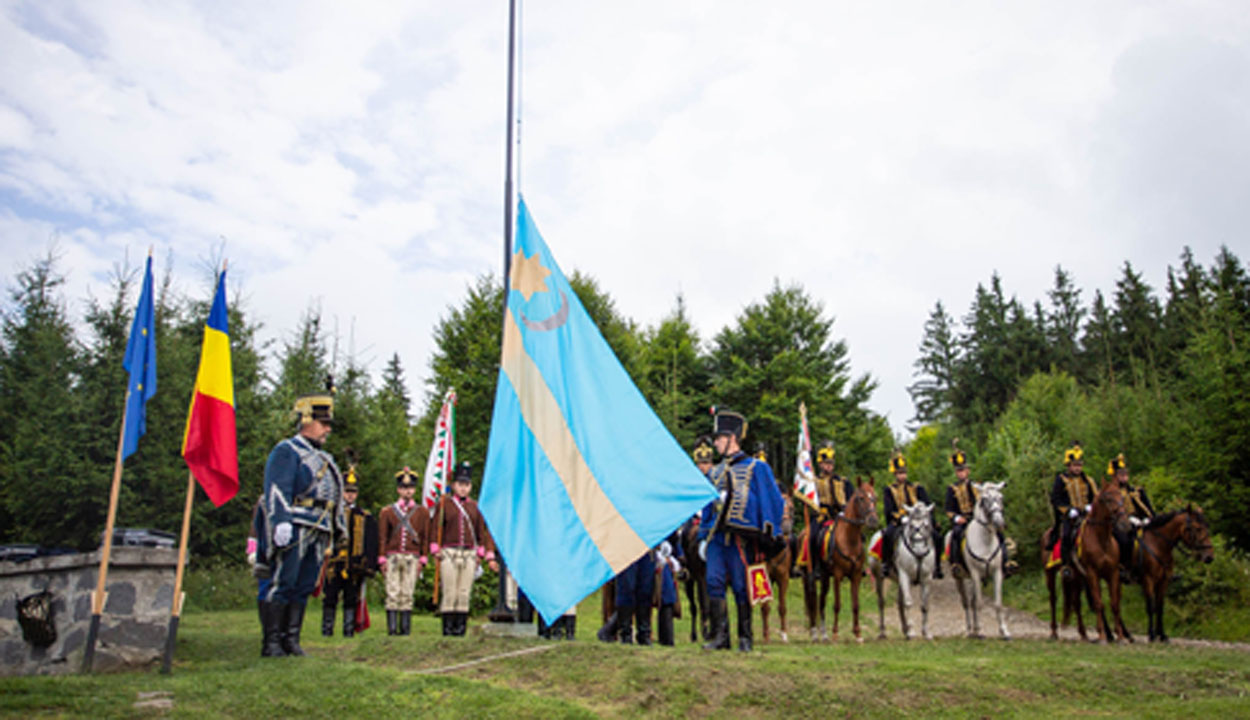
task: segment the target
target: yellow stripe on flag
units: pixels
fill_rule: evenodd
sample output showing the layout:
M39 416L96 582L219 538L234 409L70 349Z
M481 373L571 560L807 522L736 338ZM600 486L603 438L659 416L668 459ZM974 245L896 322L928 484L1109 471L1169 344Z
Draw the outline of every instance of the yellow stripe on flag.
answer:
M234 406L234 399L229 335L206 325L199 369L196 382L196 388L199 392Z
M506 317L502 354L502 368L517 394L522 417L558 475L584 528L614 573L619 573L649 549L643 540L619 512L598 483L576 443L565 418L541 371L525 351L520 330L510 308Z

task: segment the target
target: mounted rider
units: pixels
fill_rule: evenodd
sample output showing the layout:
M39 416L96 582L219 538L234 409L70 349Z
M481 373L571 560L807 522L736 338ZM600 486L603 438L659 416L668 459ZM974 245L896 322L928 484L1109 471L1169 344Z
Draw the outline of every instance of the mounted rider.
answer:
M704 508L699 529L700 550L707 564L707 583L714 637L703 649L728 649L730 645L726 596L727 589L731 586L737 603L739 651L749 652L752 648L751 608L746 585L746 569L748 564L762 561L766 551L780 541L783 501L772 471L767 463L747 455L740 449L748 428L747 418L738 413L720 408L715 415L715 445L723 460L712 469L710 477L720 497Z
M958 447L958 437L952 441L952 452L950 459L957 481L947 487L944 507L946 515L951 523L950 545L947 553L950 563L962 565L964 561L963 554L960 550L968 524L974 519L976 505L980 494L971 481L967 453ZM1008 559L1007 544L1001 531L996 534L1004 549L1001 555L1001 559L1004 577L1009 577L1014 574L1017 568L1016 561Z
M930 503L929 497L924 487L911 483L908 479L907 463L900 449L895 449L889 463L890 471L895 475L895 482L888 486L884 495L884 506L887 524L883 532L882 554L883 564L883 572L887 577L893 570L893 561L894 547L903 519L906 515L906 507L914 505L919 502ZM936 520L933 524L933 540L935 549L941 546L941 536ZM943 576L941 562L936 562L933 577L940 580Z
M1131 582L1136 571L1134 550L1136 537L1140 532L1139 528L1144 526L1154 517L1155 512L1144 487L1135 487L1129 483L1129 469L1124 454L1120 453L1110 460L1106 472L1108 479L1113 479L1120 489L1125 501L1125 508L1128 514L1128 519L1133 528L1130 533L1114 532L1120 548L1121 565L1126 569L1126 579Z
M834 473L836 451L833 440L826 440L816 452L817 471L814 479L818 505L818 514L812 521L810 530L807 535L808 545L807 558L818 558L816 543L817 529L830 524L840 514L855 491L855 487L852 482ZM824 571L821 562L810 562L814 569L813 576L818 579L823 576Z
M1083 449L1078 441L1074 441L1064 454L1065 471L1056 474L1050 495L1054 521L1051 538L1056 532L1060 532L1061 554L1062 562L1066 565L1071 564L1072 550L1076 531L1080 524L1080 520L1091 510L1091 504L1099 491L1092 479L1083 472Z

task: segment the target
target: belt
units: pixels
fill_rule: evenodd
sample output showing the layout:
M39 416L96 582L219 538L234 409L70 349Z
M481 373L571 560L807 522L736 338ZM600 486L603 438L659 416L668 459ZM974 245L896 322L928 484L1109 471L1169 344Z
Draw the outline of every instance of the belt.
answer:
M332 510L335 505L334 501L325 500L321 500L313 498L299 498L294 501L294 505L298 507L313 508L317 509Z

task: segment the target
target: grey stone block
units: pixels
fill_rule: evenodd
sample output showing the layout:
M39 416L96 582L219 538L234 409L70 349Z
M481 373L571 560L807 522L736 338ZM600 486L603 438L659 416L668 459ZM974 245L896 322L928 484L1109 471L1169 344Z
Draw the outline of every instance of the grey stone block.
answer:
M106 614L129 616L134 612L136 593L134 585L129 582L120 582L110 584L107 591L108 595L104 610Z
M168 613L172 610L173 588L173 584L162 584L157 591L151 606L153 610L163 613Z
M16 600L15 596L9 596L0 598L0 619L16 620Z
M82 628L77 628L64 637L61 650L63 655L67 655L72 652L77 650L85 644L86 634L86 630Z
M73 617L73 621L78 622L88 620L91 615L91 596L88 594L80 594L75 602L75 607Z

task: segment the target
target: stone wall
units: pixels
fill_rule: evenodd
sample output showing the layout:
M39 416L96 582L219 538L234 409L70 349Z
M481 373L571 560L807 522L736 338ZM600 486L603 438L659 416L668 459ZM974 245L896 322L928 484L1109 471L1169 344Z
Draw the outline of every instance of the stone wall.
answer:
M0 674L9 675L78 673L91 617L91 598L98 580L100 552L40 557L22 563L0 562ZM171 548L113 547L107 580L108 599L102 616L93 665L97 672L158 663L163 653L172 603L177 551ZM52 593L57 639L50 647L38 648L26 642L17 618L16 601L47 589Z

